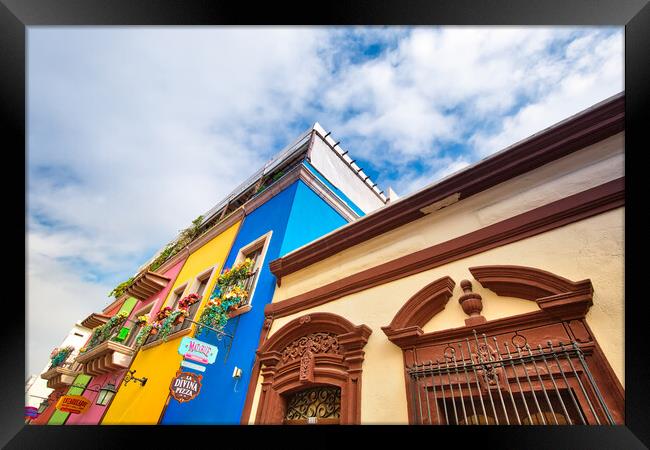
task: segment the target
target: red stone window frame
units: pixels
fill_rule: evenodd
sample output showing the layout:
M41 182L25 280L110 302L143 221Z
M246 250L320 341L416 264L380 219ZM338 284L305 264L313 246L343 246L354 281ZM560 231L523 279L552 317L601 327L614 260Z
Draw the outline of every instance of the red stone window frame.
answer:
M341 403L340 424L359 424L361 416L361 379L364 356L363 349L372 331L366 324L357 326L340 316L329 313L313 313L294 319L281 328L267 340L257 353L261 365L262 385L255 424L283 424L287 398L293 393L311 387L327 385L341 388ZM334 337L338 345L338 349L325 348L324 352L317 347L312 347L315 351L309 356L282 361L282 352L300 339L315 333L326 333Z
M409 299L397 313L390 324L382 328L388 339L403 350L405 369L415 363L439 358L448 342L464 338L472 334L472 330L489 335L514 333L525 329L531 345L544 344L548 340L567 343L570 339L578 343L617 424L624 424L624 389L612 370L586 321L585 316L592 304L593 288L590 279L574 282L553 273L530 267L507 265L490 265L468 268L473 276L483 287L491 290L500 296L516 297L536 302L541 310L494 320L470 323L465 326L428 333L424 333L422 328L432 317L443 309L453 294L454 282L450 277L443 277L426 286ZM405 370L406 391L410 422L415 417L414 404L409 394L411 380Z

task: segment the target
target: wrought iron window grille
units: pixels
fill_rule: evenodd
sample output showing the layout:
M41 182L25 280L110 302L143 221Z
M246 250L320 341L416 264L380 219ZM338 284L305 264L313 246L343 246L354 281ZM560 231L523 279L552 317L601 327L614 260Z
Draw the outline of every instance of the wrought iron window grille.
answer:
M554 346L549 340L544 348L540 343L535 350L528 343L525 337L517 332L511 338L512 347L505 341L501 349L496 337L491 337L491 346L485 333L480 338L473 329L473 341L468 336L465 340L450 343L445 347L443 360L418 362L407 368L410 384L413 424L506 424L510 425L615 424L614 420L585 359L584 352L575 340L566 345L561 342Z

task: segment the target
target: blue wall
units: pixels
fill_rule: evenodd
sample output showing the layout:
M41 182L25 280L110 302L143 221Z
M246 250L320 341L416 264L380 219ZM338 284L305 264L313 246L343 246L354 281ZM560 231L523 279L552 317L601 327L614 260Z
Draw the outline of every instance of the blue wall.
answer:
M299 181L287 226L279 257L281 257L297 248L302 246L348 223L344 218L309 188L305 183Z
M264 317L264 308L272 299L275 287L275 278L269 270L269 262L347 223L340 215L301 181L297 181L254 211L244 219L224 267L232 266L240 249L271 230L273 233L251 302L252 310L229 321L224 331L235 336L228 355L229 337L217 341L215 333L208 330L195 338L220 347L215 364L208 365L203 375L201 392L195 399L181 404L172 397L161 421L162 424L239 424L244 404ZM234 366L242 368L242 376L237 383L232 377ZM196 372L192 369L182 368L187 371Z
M365 214L350 198L334 185L312 165L308 161L304 161L304 165L320 180L331 190L353 209L359 216L363 217Z

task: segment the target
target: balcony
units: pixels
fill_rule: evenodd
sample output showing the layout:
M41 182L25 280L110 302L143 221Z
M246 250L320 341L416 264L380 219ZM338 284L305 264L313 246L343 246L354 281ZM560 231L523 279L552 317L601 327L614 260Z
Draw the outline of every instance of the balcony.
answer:
M130 286L126 289L125 293L140 300L145 300L159 292L166 287L170 280L169 278L160 275L152 271L146 270L138 275L134 280Z
M110 317L110 316L105 315L97 313L91 313L90 315L81 321L81 325L89 329L93 329L106 323Z
M111 340L106 340L77 357L76 362L82 365L83 371L86 375L97 376L117 370L128 368L135 352L133 348Z
M244 313L248 312L252 308L250 304L251 298L257 279L259 269L255 269L255 270L251 272L245 280L243 284L243 289L247 291L249 295L243 300L234 307L228 314L230 318L233 318Z
M60 366L52 367L47 371L41 374L41 378L47 380L47 387L53 389L61 388L72 384L76 377L80 372L77 365L72 363L65 363Z
M82 350L76 358L76 363L78 363L85 374L93 376L97 376L117 370L128 368L129 365L134 355L135 351L132 347L126 344L127 338L137 332L135 328L131 329L124 327L125 319L115 320L115 316L99 327L95 328L91 337L84 350Z

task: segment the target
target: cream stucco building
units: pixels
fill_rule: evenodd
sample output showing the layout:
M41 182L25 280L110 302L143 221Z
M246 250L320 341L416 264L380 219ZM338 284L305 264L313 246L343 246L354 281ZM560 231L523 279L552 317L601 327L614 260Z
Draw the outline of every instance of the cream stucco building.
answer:
M279 284L268 307L242 423L359 423L363 424L544 423L624 423L624 107L621 93L450 176L386 206L274 261L271 266Z

